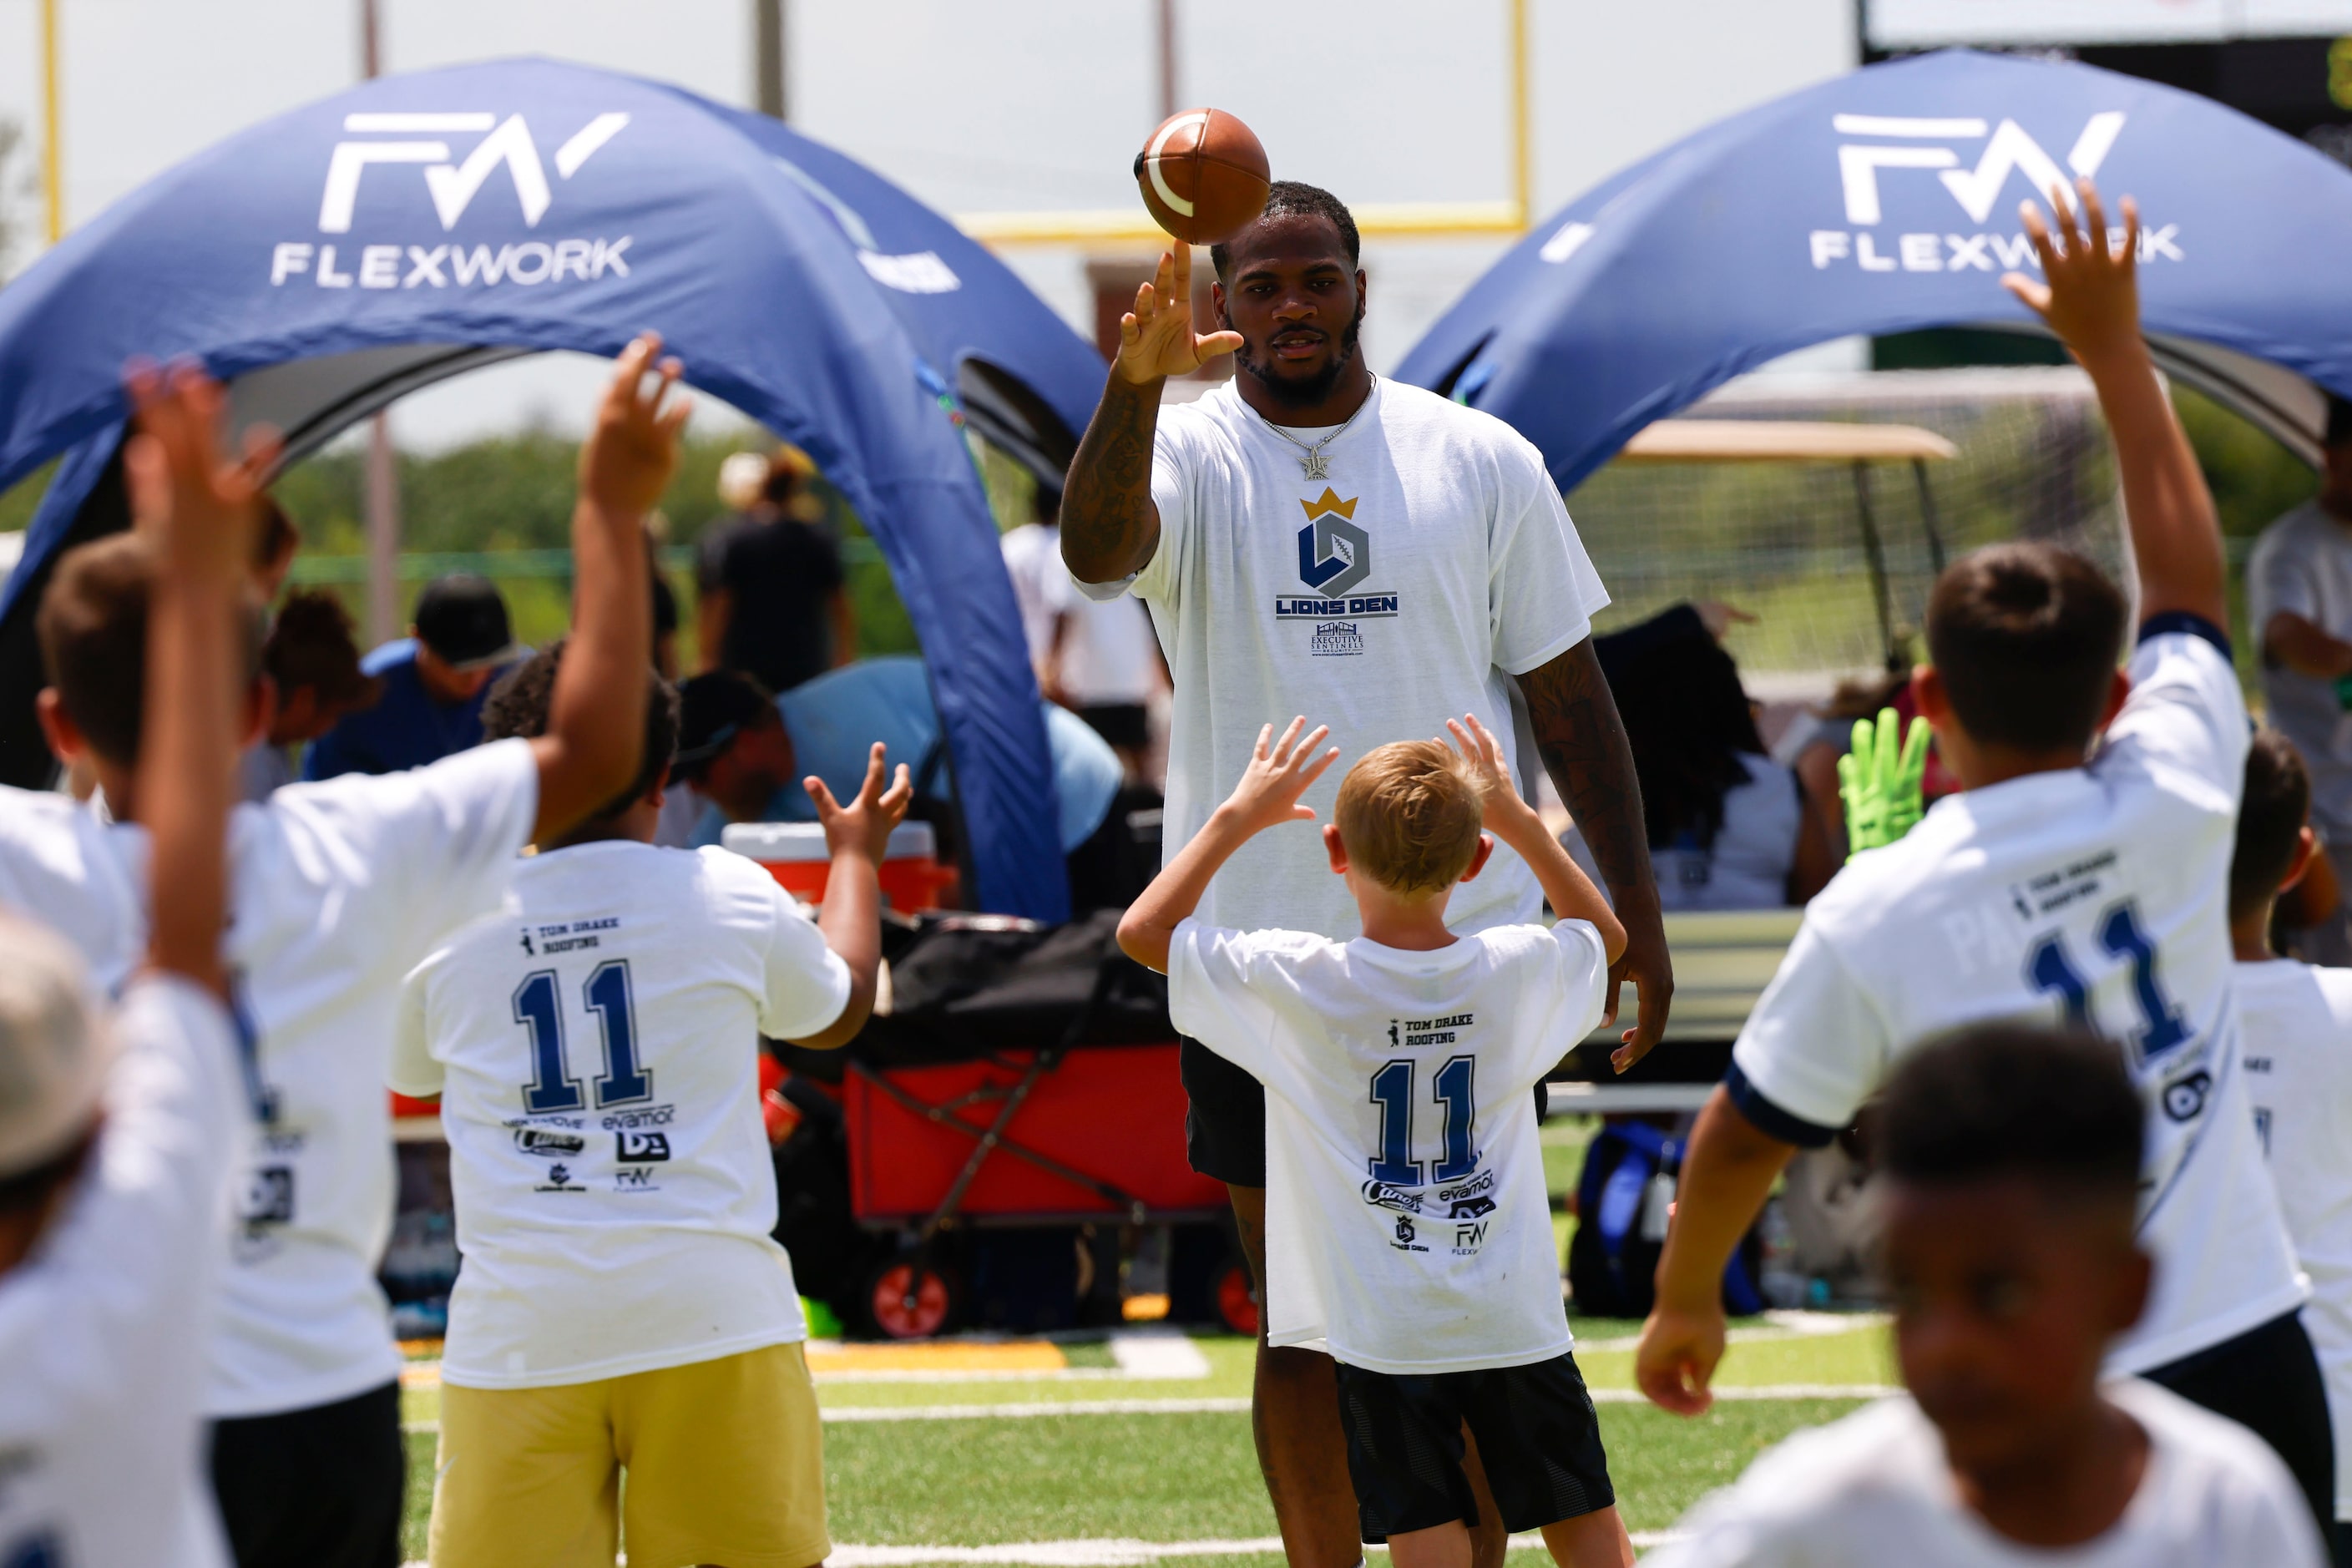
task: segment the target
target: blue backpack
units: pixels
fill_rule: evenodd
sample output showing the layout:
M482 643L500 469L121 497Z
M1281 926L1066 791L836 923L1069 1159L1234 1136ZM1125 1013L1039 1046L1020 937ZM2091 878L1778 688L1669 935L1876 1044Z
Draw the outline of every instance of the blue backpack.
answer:
M1587 1150L1578 1188L1578 1221L1570 1244L1567 1274L1579 1315L1645 1318L1654 1302L1654 1276L1684 1147L1679 1141L1638 1118L1607 1118ZM1750 1315L1763 1310L1764 1303L1754 1281L1759 1245L1752 1230L1725 1268L1723 1307L1731 1315Z

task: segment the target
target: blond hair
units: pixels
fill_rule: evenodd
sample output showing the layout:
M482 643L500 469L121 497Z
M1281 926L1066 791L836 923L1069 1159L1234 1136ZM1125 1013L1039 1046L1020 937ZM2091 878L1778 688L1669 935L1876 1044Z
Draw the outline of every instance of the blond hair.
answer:
M1351 768L1340 785L1334 817L1350 861L1383 887L1401 894L1440 892L1461 879L1476 853L1483 818L1485 791L1469 763L1444 743L1426 740L1388 743L1368 753Z

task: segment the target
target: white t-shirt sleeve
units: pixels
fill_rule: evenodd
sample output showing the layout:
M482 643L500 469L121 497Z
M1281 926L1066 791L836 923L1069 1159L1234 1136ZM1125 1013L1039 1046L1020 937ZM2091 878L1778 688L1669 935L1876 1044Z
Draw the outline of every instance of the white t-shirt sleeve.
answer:
M1816 1146L1850 1123L1862 1103L1880 1086L1892 1063L1895 1044L1888 1021L1808 915L1777 972L1751 1012L1735 1044L1727 1086L1742 1111L1762 1130L1787 1142Z
M1153 556L1129 582L1129 588L1137 596L1174 609L1180 597L1184 557L1189 542L1193 499L1197 485L1196 468L1203 458L1202 446L1193 426L1200 416L1185 410L1162 408L1155 433L1150 493L1159 514L1160 532ZM1103 597L1098 590L1088 596Z
M1190 918L1180 922L1171 937L1168 973L1171 1018L1177 1029L1264 1080L1275 1068L1271 1040L1275 1021L1274 1010L1255 988L1265 979L1270 940L1292 936L1283 932L1246 932L1212 926Z
M1496 510L1490 540L1488 592L1493 664L1516 677L1539 667L1590 637L1592 617L1610 599L1536 447L1512 434L1498 464Z
M2234 803L2242 794L2243 768L2251 737L2247 710L2231 658L2209 638L2188 631L2163 630L2142 637L2126 667L2133 688L2094 765L2102 773L2117 768L2143 771L2157 765L2179 770L2221 788Z
M2258 641L2263 637L2271 616L2284 610L2317 624L2322 619L2317 584L2305 557L2294 547L2298 539L2292 521L2283 521L2266 531L2258 542L2248 568L2247 585L2253 635Z
M1507 1042L1508 1071L1513 1085L1534 1083L1561 1061L1600 1021L1605 1010L1608 966L1603 944L1596 929L1588 921L1566 918L1550 927L1524 927L1535 939L1529 959L1537 968L1528 977L1542 1003L1539 1011Z
M840 1017L850 998L853 977L845 961L830 948L822 932L782 889L770 881L769 891L773 914L763 946L763 989L761 1003L760 1031L772 1039L799 1039L822 1032Z
M442 1094L446 1079L445 1065L433 1055L428 1023L428 990L431 975L440 953L411 973L402 984L396 1006L394 1048L387 1072L387 1084L393 1091L418 1099L431 1099Z

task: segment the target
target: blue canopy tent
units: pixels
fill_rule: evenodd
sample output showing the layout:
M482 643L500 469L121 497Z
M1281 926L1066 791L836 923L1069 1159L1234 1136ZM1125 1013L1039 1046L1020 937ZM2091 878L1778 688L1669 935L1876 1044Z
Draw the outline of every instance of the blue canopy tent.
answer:
M925 647L966 822L976 896L983 908L1050 920L1067 915L1052 780L1036 690L985 496L962 440L966 421L1048 474L1066 463L1100 389L1101 360L1000 263L903 191L786 127L657 83L547 61L524 59L383 79L265 122L187 162L117 204L0 292L0 489L64 454L0 605L0 775L22 784L48 768L30 713L40 671L30 623L58 551L120 522L121 366L129 355L192 356L230 384L236 422L276 425L296 458L408 391L500 358L551 349L614 354L640 329L659 329L695 384L809 451L873 531Z
M1398 374L1502 417L1538 445L1563 489L1580 483L1643 428L1766 360L1829 339L1959 324L2040 331L2038 321L1998 284L2003 271L2037 269L2017 216L2019 201L2090 174L2108 198L2135 194L2143 216L2141 288L2146 328L2161 363L2315 460L2325 415L2320 387L2352 396L2352 295L2342 265L2352 250L2352 174L2313 149L2205 98L2080 65L1950 51L1873 66L1721 121L1625 170L1570 205L1500 259L1408 354Z

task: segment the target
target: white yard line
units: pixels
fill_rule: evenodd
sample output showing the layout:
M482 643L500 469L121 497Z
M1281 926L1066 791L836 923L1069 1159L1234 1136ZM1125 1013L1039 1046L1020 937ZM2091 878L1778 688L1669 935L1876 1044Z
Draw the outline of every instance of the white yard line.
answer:
M1120 1330L1110 1334L1108 1344L1118 1371L1129 1378L1171 1381L1207 1378L1212 1371L1207 1358L1191 1337L1173 1328Z
M1180 1542L1148 1542L1120 1538L1082 1539L979 1546L835 1544L826 1558L827 1568L916 1568L929 1564L984 1564L1020 1568L1137 1568L1163 1559L1204 1556L1279 1554L1283 1549L1279 1536ZM1677 1531L1632 1531L1633 1545L1645 1550L1676 1539ZM1540 1548L1543 1538L1536 1531L1511 1536L1511 1548ZM428 1568L423 1561L411 1561L402 1568ZM1385 1545L1367 1546L1367 1553L1386 1552Z
M1831 1313L1804 1310L1775 1310L1765 1313L1763 1324L1733 1329L1726 1335L1727 1344L1777 1342L1812 1337L1826 1337L1884 1328L1891 1320L1886 1314L1875 1312ZM1639 1344L1638 1334L1604 1339L1579 1340L1574 1348L1578 1353L1634 1350Z
M1247 1414L1251 1405L1247 1397L1207 1397L1015 1402L829 1407L820 1409L824 1423L857 1423L1024 1418L1124 1415ZM1857 1401L1882 1398L1898 1391L1889 1386L1872 1384L1799 1384L1753 1386L1717 1386L1713 1393L1722 1402L1772 1402L1827 1399ZM1637 1405L1644 1401L1637 1390L1605 1388L1591 1391L1596 1405ZM404 1430L415 1435L438 1433L438 1422L420 1421L404 1424Z

